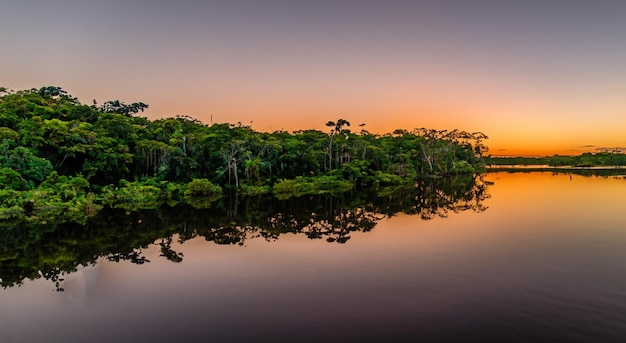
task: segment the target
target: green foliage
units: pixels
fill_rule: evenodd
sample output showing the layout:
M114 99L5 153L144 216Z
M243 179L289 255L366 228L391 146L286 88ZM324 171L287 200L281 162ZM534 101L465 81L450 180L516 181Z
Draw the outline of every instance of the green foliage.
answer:
M398 175L387 173L381 171L377 171L374 177L376 186L380 186L399 185L406 183L406 179Z
M135 114L141 111L142 112L149 107L147 104L140 102L136 102L128 105L118 100L114 100L112 101L108 101L103 104L100 108L101 111L105 113L115 113L122 114L128 116Z
M102 204L114 208L120 208L129 211L136 211L142 209L148 209L157 208L163 204L163 200L161 196L161 190L159 187L152 185L148 185L141 182L129 182L125 180L120 180L118 186L109 185L104 187L101 194Z
M274 184L272 190L274 194L306 194L313 191L313 184L306 179L302 177L297 177L296 179L286 180L280 180Z
M26 218L25 217L25 216L23 207L19 206L12 206L10 207L1 207L0 210L0 221L9 221L7 220L20 221Z
M327 122L329 133L316 130L260 132L241 124L216 123L208 126L191 117L179 116L153 121L134 115L148 108L147 104L136 102L127 104L118 100L108 101L101 105L84 105L60 87L46 86L41 88L14 92L0 91L0 180L4 188L19 191L20 204L5 205L4 209L13 208L6 216L19 217L22 212L26 219L56 222L66 213L75 221L103 207L115 207L130 211L186 202L206 209L222 192L222 188L252 196L273 192L277 194L314 194L389 185L411 184L422 175L441 176L482 170L486 135L476 132L417 129L412 131L398 130L382 136L372 134L363 129L358 133L350 130L351 123L344 119Z
M31 186L41 183L53 169L52 164L44 158L38 157L32 149L24 147L9 148L6 141L0 145L0 153L4 149L4 153L0 155L0 168L9 168L19 173L26 181L31 183Z
M626 154L619 151L613 152L584 153L577 156L564 156L558 155L542 157L491 157L486 158L485 162L490 165L494 166L505 165L545 165L557 167L562 167L566 166L573 167L587 167L610 166L626 166Z
M0 127L0 142L4 141L6 138L6 140L17 141L19 137L18 133L15 131L7 127Z
M266 185L241 185L241 188L240 193L245 196L256 196L266 194L271 192L271 190L270 186Z
M498 157L490 156L485 159L485 163L489 165L548 165L548 158L544 157Z
M453 164L453 169L455 173L462 174L472 174L476 172L473 166L466 161L462 160L463 161L455 161Z
M184 194L186 202L195 208L208 208L212 206L214 202L222 196L222 188L219 186L212 183L206 179L195 179L187 184L187 189Z
M322 175L324 176L310 177L296 177L295 179L287 180L280 180L274 184L272 191L274 195L280 198L287 198L291 196L301 196L307 194L342 193L353 188L354 184L347 180L343 180L333 176Z
M5 188L16 190L23 190L28 188L28 183L24 180L20 174L9 168L0 168L0 185Z
M156 186L160 188L160 196L162 201L166 202L168 206L174 206L183 200L184 194L187 189L187 185L178 183L163 181L156 182L153 178Z
M0 221L15 220L20 220L25 218L25 211L23 207L24 200L22 197L23 193L12 189L0 189Z
M222 187L215 185L206 179L195 179L187 184L187 191L185 191L185 196L198 196L205 195L207 196L218 195L222 193Z

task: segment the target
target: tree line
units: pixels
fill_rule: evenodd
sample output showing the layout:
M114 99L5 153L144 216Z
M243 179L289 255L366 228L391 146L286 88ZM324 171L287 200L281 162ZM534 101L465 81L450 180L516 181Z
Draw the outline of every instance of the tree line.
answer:
M84 104L59 87L48 86L38 89L21 90L14 92L0 87L0 183L3 188L0 192L0 219L44 216L44 212L94 212L103 206L119 207L126 203L146 207L202 196L219 195L225 189L245 194L319 192L410 183L421 177L435 177L463 173L478 173L484 170L485 135L479 132L452 131L427 129L399 130L386 134L369 133L361 123L358 131L351 130L351 123L344 119L327 122L328 132L312 130L260 132L240 123L219 123L207 125L189 116L177 116L164 119L152 120L137 115L149 106L141 102L127 104L118 100L107 101L103 104Z
M588 152L573 156L561 155L557 155L541 157L505 157L489 156L485 158L485 162L491 166L516 165L544 165L556 167L591 167L614 166L626 166L626 154L620 151L613 152L598 152L594 153Z

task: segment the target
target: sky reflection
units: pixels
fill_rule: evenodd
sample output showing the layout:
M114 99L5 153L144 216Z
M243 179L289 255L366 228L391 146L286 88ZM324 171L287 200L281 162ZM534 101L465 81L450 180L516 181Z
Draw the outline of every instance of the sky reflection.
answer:
M40 280L1 291L0 307L12 310L0 313L0 337L8 342L67 341L127 341L131 338L163 342L172 340L195 341L305 341L419 340L427 341L489 339L512 341L544 340L609 341L625 335L626 328L622 315L626 309L626 267L621 263L626 257L626 231L623 227L626 217L619 204L626 202L626 179L532 173L501 173L489 173L485 180L493 182L484 212L460 212L429 220L403 214L382 220L371 232L353 232L348 244L336 244L288 233L275 240L251 239L244 245L216 245L199 237L179 244L175 235L171 249L185 254L181 264L161 258L158 244L141 251L150 262L139 266L126 261L116 263L101 259L95 264L65 278L63 293L54 292L49 282Z

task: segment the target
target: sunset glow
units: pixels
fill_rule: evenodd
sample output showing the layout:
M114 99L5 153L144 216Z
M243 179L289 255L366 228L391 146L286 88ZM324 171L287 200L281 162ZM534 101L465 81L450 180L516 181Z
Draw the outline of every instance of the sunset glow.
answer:
M67 0L51 2L9 1L0 12L0 30L4 47L0 59L0 85L15 90L58 85L85 103L117 99L128 102L141 101L151 105L145 115L153 120L185 113L207 124L217 122L242 123L260 131L315 129L326 131L326 121L346 118L357 132L363 122L366 130L382 134L398 129L428 128L485 132L490 138L487 142L492 155L530 155L577 154L603 147L625 147L626 73L622 63L626 60L626 19L626 2L535 1L326 1L304 2L280 1L185 1L174 3L141 1L89 3Z

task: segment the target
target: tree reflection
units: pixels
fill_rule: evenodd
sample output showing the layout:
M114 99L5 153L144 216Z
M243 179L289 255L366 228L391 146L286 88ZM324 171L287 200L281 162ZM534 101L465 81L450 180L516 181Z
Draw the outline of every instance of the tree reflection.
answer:
M110 254L111 255L106 256L106 260L113 262L128 261L132 263L140 265L151 261L146 258L146 257L141 255L142 253L141 249L133 249L132 251L123 253L119 252Z
M328 195L308 196L281 201L268 197L243 197L231 196L220 199L211 208L195 208L191 206L164 208L159 211L143 211L126 214L122 211L112 209L104 210L85 225L71 223L52 225L39 225L28 223L0 227L0 284L5 288L22 284L25 279L33 280L42 277L53 282L57 291L63 291L62 283L65 274L74 272L81 266L94 265L101 257L111 262L150 263L143 251L152 246L158 247L161 257L176 263L183 262L184 255L174 249L176 245L198 237L222 245L244 245L251 239L277 240L284 234L302 234L311 239L343 244L350 240L353 232L370 232L380 220L402 213L416 215L425 220L448 217L451 213L466 211L482 212L487 209L483 201L489 197L488 186L481 177L457 176L450 178L425 179L408 188L387 188L335 196Z
M616 178L626 178L626 169L622 166L616 166L612 167L610 166L588 167L545 167L541 166L535 167L530 166L522 168L517 168L497 166L493 166L488 169L492 172L523 173L549 172L553 175L558 175L562 174L569 175L577 175L585 177Z
M182 262L183 258L183 253L179 253L174 251L171 247L172 240L171 236L161 240L159 244L161 249L160 248L161 254L159 256L164 257L168 260L173 262L178 263Z

